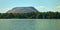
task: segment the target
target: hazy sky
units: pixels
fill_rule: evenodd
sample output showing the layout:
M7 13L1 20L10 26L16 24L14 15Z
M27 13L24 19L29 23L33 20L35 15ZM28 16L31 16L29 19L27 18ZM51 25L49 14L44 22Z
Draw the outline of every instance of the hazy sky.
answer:
M60 13L60 0L0 0L0 13L3 13L15 7L20 7L24 6L22 7L27 6L32 6L36 8L37 9L39 9L37 10L41 12L52 11L59 11Z

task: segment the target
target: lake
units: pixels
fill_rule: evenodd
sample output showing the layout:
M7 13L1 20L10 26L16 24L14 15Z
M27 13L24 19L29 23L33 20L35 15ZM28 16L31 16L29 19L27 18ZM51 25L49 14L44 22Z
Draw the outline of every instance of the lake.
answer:
M60 30L60 19L0 19L0 30Z

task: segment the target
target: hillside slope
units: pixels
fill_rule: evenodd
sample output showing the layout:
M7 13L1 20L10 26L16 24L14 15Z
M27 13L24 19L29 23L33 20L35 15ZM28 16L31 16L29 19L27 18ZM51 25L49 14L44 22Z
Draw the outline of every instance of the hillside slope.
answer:
M35 12L39 12L33 7L17 7L13 8L13 9L8 11L7 13L26 13Z

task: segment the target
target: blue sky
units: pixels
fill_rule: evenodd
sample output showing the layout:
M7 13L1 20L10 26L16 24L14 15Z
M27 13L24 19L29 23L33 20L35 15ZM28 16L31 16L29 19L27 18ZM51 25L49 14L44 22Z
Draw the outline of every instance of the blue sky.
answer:
M2 13L6 12L11 9L15 7L20 7L24 6L22 7L27 6L31 6L37 8L35 9L39 9L37 10L41 12L52 11L59 11L60 13L60 0L0 0L0 13Z

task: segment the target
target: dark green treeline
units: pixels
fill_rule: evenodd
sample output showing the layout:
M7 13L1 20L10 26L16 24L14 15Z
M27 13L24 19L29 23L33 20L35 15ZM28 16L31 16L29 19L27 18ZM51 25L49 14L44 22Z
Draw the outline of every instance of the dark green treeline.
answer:
M13 18L22 19L60 19L60 12L36 12L38 13L34 12L30 12L32 13L0 13L0 19L15 19Z

